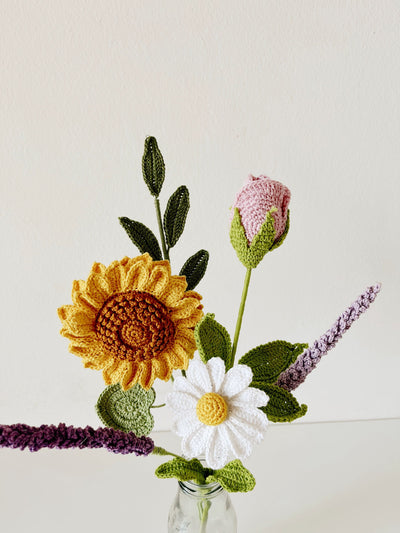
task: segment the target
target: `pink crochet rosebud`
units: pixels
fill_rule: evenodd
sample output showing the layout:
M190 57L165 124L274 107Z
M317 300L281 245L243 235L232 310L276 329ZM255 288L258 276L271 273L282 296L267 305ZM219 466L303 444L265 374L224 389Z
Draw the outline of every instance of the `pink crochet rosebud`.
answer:
M251 244L254 238L259 232L266 219L267 214L274 206L277 210L271 214L274 219L275 235L274 243L278 240L284 232L286 226L288 211L288 207L291 195L290 190L284 185L265 176L254 177L251 174L248 179L238 194L232 210L232 218L234 208L237 207L241 216L241 220L249 244Z
M288 207L291 195L290 190L282 184L265 176L254 177L251 174L238 194L231 210L231 228L230 235L232 244L243 264L249 268L255 268L267 252L276 248L281 245L285 238L289 227L289 212Z

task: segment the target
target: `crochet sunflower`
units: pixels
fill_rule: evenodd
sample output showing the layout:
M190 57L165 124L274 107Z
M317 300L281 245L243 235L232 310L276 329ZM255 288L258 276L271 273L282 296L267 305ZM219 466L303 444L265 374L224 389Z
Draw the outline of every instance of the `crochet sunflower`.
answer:
M169 380L174 369L186 369L195 351L194 328L203 315L200 295L194 291L186 291L187 285L185 276L172 276L169 261L153 261L149 253L135 258L126 257L120 261L115 261L107 267L100 263L94 263L87 280L74 281L72 292L73 305L64 305L57 310L63 326L60 333L70 340L69 351L83 359L84 367L103 371L103 378L107 385L119 383L125 391L139 383L146 391L152 386L155 379Z

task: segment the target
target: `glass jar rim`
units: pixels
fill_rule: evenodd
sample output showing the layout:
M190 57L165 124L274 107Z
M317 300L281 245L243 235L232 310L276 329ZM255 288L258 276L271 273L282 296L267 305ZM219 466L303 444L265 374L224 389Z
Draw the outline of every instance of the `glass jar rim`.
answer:
M205 484L199 484L193 481L178 481L181 490L186 494L196 497L204 498L205 497L215 496L220 493L224 490L222 486L217 482L213 482Z

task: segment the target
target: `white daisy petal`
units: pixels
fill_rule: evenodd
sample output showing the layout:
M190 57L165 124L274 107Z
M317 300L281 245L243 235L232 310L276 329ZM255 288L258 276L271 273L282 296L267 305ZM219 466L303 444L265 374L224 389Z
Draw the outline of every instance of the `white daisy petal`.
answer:
M211 391L211 382L208 370L206 365L200 360L193 359L189 364L188 370L186 372L187 379L195 386L200 390L202 394L207 393Z
M239 405L237 406L245 405L257 408L258 407L266 406L268 402L268 397L265 392L259 389L253 387L249 387L234 396L230 399L230 405Z
M167 395L166 400L166 405L176 411L185 411L195 409L197 404L197 399L191 395L187 393L183 392L172 392Z
M220 389L220 394L225 397L229 399L245 389L247 387L248 387L252 380L252 370L247 365L243 365L239 364L231 368L226 374L224 380Z
M212 386L211 392L218 392L224 379L225 375L225 364L223 360L219 357L214 357L207 362L207 366L211 382L211 388Z
M185 437L189 433L190 433L199 427L201 423L197 417L195 410L191 410L186 412L183 416L176 417L173 424L173 430L177 435L181 437Z
M175 392L182 392L187 393L194 397L198 400L203 394L196 386L183 376L177 376L174 381L173 388Z
M246 406L231 406L230 416L234 417L247 424L248 425L252 426L262 432L266 430L268 426L268 419L266 415L259 409Z
M252 424L247 423L247 422L232 415L229 417L229 421L233 426L237 427L239 431L243 432L250 437L254 444L259 444L263 440L264 436L263 432L261 431L259 427Z
M208 442L211 434L215 427L200 424L200 426L197 426L192 432L188 434L182 439L182 443L181 445L183 454L187 457L190 458L196 457L204 454Z
M222 468L227 463L228 459L229 443L226 437L224 430L223 424L215 427L213 433L211 434L207 444L205 452L207 465L211 468L216 469Z
M246 459L251 453L253 448L253 444L252 442L245 433L234 425L228 420L225 423L227 431L230 447L233 455L237 458L242 459Z

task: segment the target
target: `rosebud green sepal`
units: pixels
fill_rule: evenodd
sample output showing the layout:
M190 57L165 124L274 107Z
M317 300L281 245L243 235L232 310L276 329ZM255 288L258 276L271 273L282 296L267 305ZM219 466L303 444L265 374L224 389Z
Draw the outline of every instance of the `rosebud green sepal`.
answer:
M230 231L230 240L240 260L246 268L256 268L266 254L268 252L276 248L282 244L289 230L289 210L287 218L286 226L283 234L275 241L275 233L276 235L274 220L272 214L278 210L274 206L266 213L266 218L259 231L249 245L238 208L235 208Z

